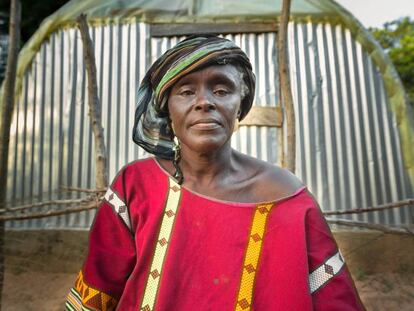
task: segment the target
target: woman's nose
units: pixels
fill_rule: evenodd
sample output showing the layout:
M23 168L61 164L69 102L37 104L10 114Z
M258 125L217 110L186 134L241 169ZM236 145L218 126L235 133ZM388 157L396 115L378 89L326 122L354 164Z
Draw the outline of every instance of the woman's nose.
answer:
M216 103L215 105L214 100L212 97L209 93L205 91L200 91L202 92L198 92L196 101L195 110L202 110L206 111L215 110L216 108Z

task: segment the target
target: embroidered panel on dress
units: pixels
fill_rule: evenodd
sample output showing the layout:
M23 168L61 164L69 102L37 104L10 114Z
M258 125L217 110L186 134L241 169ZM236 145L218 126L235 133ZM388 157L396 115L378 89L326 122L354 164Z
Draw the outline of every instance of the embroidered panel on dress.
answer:
M344 265L344 260L342 256L339 251L325 261L325 262L312 272L310 273L309 278L309 285L311 293L312 294L325 284L331 279L341 270Z
M130 231L131 231L131 226L129 214L128 209L126 205L113 190L109 187L104 197L107 202L112 206L114 210L121 218Z
M249 236L249 238L246 253L243 265L240 287L235 308L236 311L240 311L251 310L252 306L254 284L264 237L267 220L271 210L275 204L261 204L256 207Z
M76 311L82 311L95 310L110 311L115 310L118 301L114 298L107 294L96 289L91 287L85 283L82 271L81 270L75 283L75 287L71 289L69 294L68 294L65 306L65 310Z
M169 178L169 190L160 229L158 236L152 261L144 292L143 299L141 305L140 310L145 311L150 311L154 310L161 276L169 242L171 237L174 223L177 212L181 194L181 187L171 178Z

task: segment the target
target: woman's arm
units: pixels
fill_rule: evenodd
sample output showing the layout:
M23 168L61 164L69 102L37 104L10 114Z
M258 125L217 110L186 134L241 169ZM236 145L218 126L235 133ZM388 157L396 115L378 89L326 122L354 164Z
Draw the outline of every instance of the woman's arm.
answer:
M309 210L306 217L306 227L308 259L309 269L310 273L309 278L309 284L312 297L314 310L320 311L337 310L346 311L361 310L365 309L359 297L348 269L326 222L316 202L314 206Z
M135 246L133 233L131 229L131 223L128 210L124 200L125 194L122 175L121 172L106 193L105 198L97 213L90 232L88 254L82 269L79 274L74 286L67 297L66 304L66 310L85 310L81 308L83 307L94 310L114 310L121 296L128 278L135 264Z

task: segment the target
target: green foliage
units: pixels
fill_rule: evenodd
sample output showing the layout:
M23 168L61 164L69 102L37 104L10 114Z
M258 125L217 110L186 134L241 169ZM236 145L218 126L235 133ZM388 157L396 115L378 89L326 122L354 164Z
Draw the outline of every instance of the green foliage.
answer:
M394 64L397 71L401 79L409 98L410 102L414 107L414 21L408 17L406 17L391 22L385 23L383 28L371 28L370 30L373 34L375 38L385 50Z

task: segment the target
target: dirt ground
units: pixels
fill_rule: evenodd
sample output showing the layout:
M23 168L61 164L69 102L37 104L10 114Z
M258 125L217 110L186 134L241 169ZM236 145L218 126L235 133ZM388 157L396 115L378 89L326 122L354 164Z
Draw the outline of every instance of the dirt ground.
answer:
M87 233L69 231L15 232L7 232L5 285L3 293L3 310L17 311L44 310L50 311L63 310L65 296L75 280L77 272L82 263L87 242ZM414 238L406 236L386 235L381 233L337 232L335 236L353 276L361 298L367 309L375 311L414 310Z

